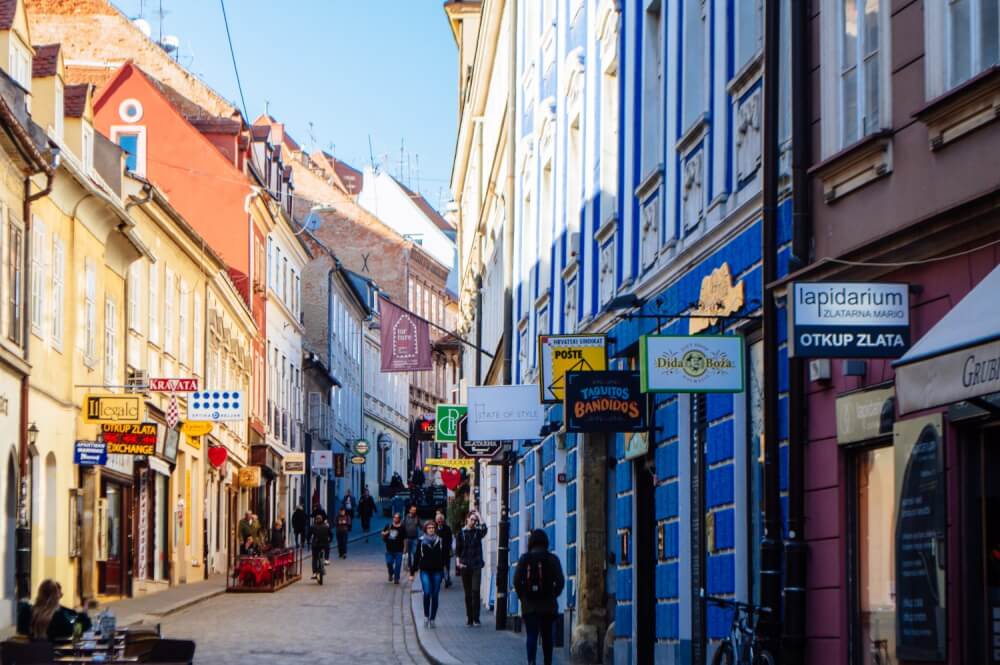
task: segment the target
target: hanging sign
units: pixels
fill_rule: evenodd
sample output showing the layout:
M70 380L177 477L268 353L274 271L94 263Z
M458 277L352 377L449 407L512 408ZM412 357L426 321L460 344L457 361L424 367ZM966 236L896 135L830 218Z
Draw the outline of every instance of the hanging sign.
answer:
M564 398L565 384L565 376L567 372L601 371L607 369L607 358L606 335L538 335L541 399L542 403L562 403Z
M163 451L163 457L173 463L176 459L179 445L180 433L176 428L165 428L166 430Z
M333 465L333 453L328 450L321 450L319 451L312 451L311 466L312 470L324 470L331 469Z
M74 463L81 466L93 466L104 465L107 463L108 455L105 442L95 441L76 441L74 448Z
M433 467L441 467L459 469L473 469L475 466L475 460L466 458L430 458L425 461L425 465Z
M363 439L358 439L355 443L353 447L353 451L356 455L363 456L367 455L370 449L370 445L367 441Z
M189 436L203 436L212 432L214 427L213 423L200 421L187 421L181 424L181 432Z
M888 388L865 390L841 396L836 399L837 442L841 445L892 435L895 418L895 387Z
M150 378L148 382L149 390L153 392L166 392L170 393L181 392L194 392L198 391L198 378Z
M98 395L86 394L84 398L84 412L85 422L92 424L112 423L127 424L139 424L142 418L143 410L142 396L138 395Z
M415 440L425 442L434 440L436 425L434 415L424 415L419 417L415 420L413 429Z
M792 283L789 292L789 336L788 351L790 357L817 358L894 358L902 356L910 345L909 304L909 288L907 284L887 283Z
M643 392L658 393L731 393L742 392L744 388L743 337L738 335L700 336L678 336L656 335L640 337L640 367Z
M102 439L106 445L108 454L131 455L156 455L156 450L158 427L153 421L139 424L102 424Z
M565 409L566 432L629 432L642 431L647 428L647 396L641 392L640 373L632 371L601 371L597 372L571 372L566 374Z
M409 311L399 307L382 296L380 302L381 372L392 372L426 371L432 369L431 345L428 322Z
M467 389L468 395L468 440L498 440L539 439L541 430L545 423L545 408L539 401L538 386L530 384L505 386L471 386Z
M464 405L450 404L440 404L436 406L435 424L436 428L435 433L435 441L443 443L452 443L456 441L458 423L459 419L467 413L467 407Z
M217 469L221 468L225 463L228 456L228 450L223 446L218 445L209 447L208 452L208 458L213 467Z
M649 450L649 434L645 431L640 432L632 432L627 434L625 438L624 455L625 459L629 460L645 456Z
M301 452L291 452L285 454L282 461L282 469L284 475L304 475L305 471L305 454Z
M335 478L343 478L345 475L345 469L346 465L344 453L336 453L332 455L332 466Z
M360 455L356 455L351 457L351 463L357 465L365 465L367 457Z
M207 390L200 392L193 392L188 399L187 410L187 418L193 421L228 422L245 420L244 407L244 395L239 391L213 390Z
M242 488L254 488L259 487L261 480L261 468L258 466L247 466L239 469L238 478L238 485Z
M458 434L456 441L456 445L460 452L462 454L469 458L491 458L497 455L502 449L505 442L502 440L484 440L470 441L468 438L468 416L459 419Z

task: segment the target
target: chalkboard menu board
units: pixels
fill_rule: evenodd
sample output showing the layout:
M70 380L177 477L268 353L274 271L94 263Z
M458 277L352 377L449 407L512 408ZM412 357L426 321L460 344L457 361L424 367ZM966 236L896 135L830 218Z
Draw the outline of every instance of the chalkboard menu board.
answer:
M897 658L901 661L940 661L945 659L946 617L945 555L946 503L941 413L931 416L898 422L894 426L895 467L897 503L895 542Z
M566 377L565 397L566 429L570 432L640 432L647 429L647 396L641 392L639 372L625 371L588 371L584 372L567 372Z

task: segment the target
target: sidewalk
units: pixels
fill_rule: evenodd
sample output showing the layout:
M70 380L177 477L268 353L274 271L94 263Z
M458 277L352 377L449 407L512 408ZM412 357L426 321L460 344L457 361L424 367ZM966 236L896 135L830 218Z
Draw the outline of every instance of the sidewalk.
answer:
M460 579L453 577L453 587L449 589L442 587L439 602L439 609L434 629L425 628L423 624L423 598L418 577L414 580L410 595L413 620L421 650L434 665L467 665L473 663L480 665L507 665L526 661L525 632L499 631L495 630L495 616L484 608L482 612L482 627L474 628L466 626L466 620L463 589ZM566 665L569 661L564 657L563 649L555 647L553 661L554 665ZM542 663L541 643L539 645L535 662Z

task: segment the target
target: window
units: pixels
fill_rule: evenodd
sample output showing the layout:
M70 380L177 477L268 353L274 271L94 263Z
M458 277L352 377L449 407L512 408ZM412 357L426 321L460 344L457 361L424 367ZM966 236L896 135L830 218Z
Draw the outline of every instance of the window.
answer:
M880 0L838 0L837 31L839 42L839 98L838 109L841 120L838 148L842 148L881 128L880 107Z
M188 325L189 317L189 296L187 284L181 280L179 289L178 328L178 335L179 339L178 350L178 358L180 363L188 367L191 365L190 357L189 336L189 329Z
M126 288L127 294L127 305L128 329L140 333L141 331L139 294L141 293L141 276L143 265L141 262L137 261L130 265Z
M199 375L203 373L204 338L202 304L200 293L195 292L193 296L193 325L194 355L192 366L194 374Z
M159 331L159 286L158 282L159 268L157 264L151 263L149 266L148 294L149 292L149 311L148 320L149 324L148 337L150 343L159 344L160 340Z
M9 45L10 49L9 54L9 75L23 88L30 93L31 90L32 69L30 52L11 33Z
M175 351L174 340L174 328L175 306L176 290L175 277L172 271L165 269L164 297L164 314L163 319L164 333L163 348L166 353L173 355Z
M1000 62L1000 12L998 0L948 0L947 5L947 41L948 81L949 87L955 87L986 69Z
M660 0L655 0L648 5L644 18L643 46L644 50L643 75L643 110L642 177L648 176L661 160L662 143L660 137L660 129L664 121L661 104L663 75L663 48L661 39L662 7Z
M600 153L601 221L607 221L615 215L617 210L616 197L618 185L618 137L619 131L618 86L616 71L610 74L606 73L602 76L601 99L601 128Z
M64 138L64 118L65 114L64 105L64 85L62 80L57 78L55 84L55 109L54 128L57 138L61 140Z
M287 257L282 259L281 288L280 292L282 301L286 303L288 302L288 281L289 277L288 272L288 260Z
M94 132L93 128L87 122L82 123L81 140L81 159L85 173L90 174L93 170L93 160Z
M681 131L686 133L702 116L706 108L705 87L705 43L707 0L685 0L683 7L683 39L684 43L682 73L682 94L683 110Z
M274 253L273 238L268 237L267 241L266 272L266 277L268 287L273 287L274 263Z
M294 297L294 304L293 311L298 320L300 316L301 310L301 279L297 274L295 278Z
M87 257L84 263L84 276L85 288L84 301L85 305L84 318L85 331L84 340L84 353L87 364L92 366L96 359L96 327L97 323L96 304L96 267L93 259Z
M8 228L8 285L9 297L8 336L10 340L19 345L22 343L22 327L23 305L22 301L23 257L23 229L11 216Z
M65 255L63 241L53 233L52 248L52 270L51 274L52 306L51 333L52 341L55 346L61 348L63 340L65 285Z
M32 332L41 337L43 331L44 297L44 287L43 278L45 267L46 234L44 225L37 217L33 217L30 280L30 315Z
M104 367L104 381L106 387L116 385L117 377L117 308L113 299L107 298L105 302Z
M125 154L125 167L130 172L144 176L146 169L146 141L145 128L139 127L131 127L127 129L112 128L112 134L113 138Z
M736 3L735 29L736 47L735 45L736 55L735 68L737 72L756 56L763 49L763 0L743 0ZM781 10L783 14L787 14L787 6L782 3Z

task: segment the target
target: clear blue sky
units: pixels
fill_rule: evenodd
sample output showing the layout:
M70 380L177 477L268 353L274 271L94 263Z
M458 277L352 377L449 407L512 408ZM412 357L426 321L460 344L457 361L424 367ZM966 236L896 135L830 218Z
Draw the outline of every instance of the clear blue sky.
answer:
M450 199L449 186L457 119L456 48L440 0L295 0L278 3L273 0L226 0L226 9L250 121L268 108L303 147L331 149L342 159L359 168L369 163L369 134L376 162L399 176L401 141L409 158L409 184L416 189L419 157L419 190L439 209ZM228 99L239 105L239 95L227 43L219 0L163 0L163 35L176 35L180 39L179 61ZM112 0L128 17L138 18L141 7L156 39L160 30L159 0ZM406 180L405 155L402 176Z

